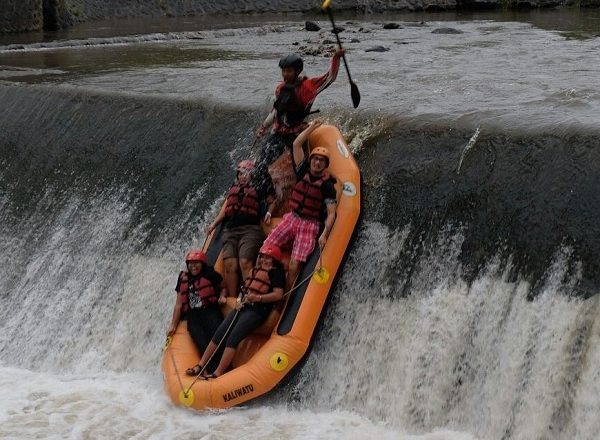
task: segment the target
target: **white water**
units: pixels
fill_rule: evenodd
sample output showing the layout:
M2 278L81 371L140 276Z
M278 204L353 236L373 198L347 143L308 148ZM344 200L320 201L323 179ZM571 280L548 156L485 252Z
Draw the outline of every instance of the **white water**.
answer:
M600 356L600 322L597 296L585 301L568 298L569 283L562 282L565 255L558 255L542 294L532 302L525 298L529 286L523 282L509 282L493 263L469 288L461 280L456 257L461 242L460 232L448 231L448 239L440 243L428 258L421 259L410 297L397 298L386 271L393 270L395 257L403 247L403 231L393 233L379 224L367 224L341 281L322 335L294 387L277 392L271 400L231 411L200 415L172 406L163 393L159 368L161 344L171 305L170 289L177 264L167 255L150 257L132 256L123 259L126 270L108 280L99 273L96 277L107 284L105 291L85 290L96 299L91 324L87 313L71 313L69 289L59 290L50 277L35 284L35 276L22 280L34 292L47 287L46 306L34 307L31 316L20 314L3 325L3 365L0 369L0 438L205 438L209 439L258 438L314 439L343 437L353 439L500 439L506 430L515 439L550 438L594 439L599 431L600 379L596 366ZM85 268L76 263L72 282L87 278ZM387 239L387 246L374 247L371 243ZM57 258L50 250L41 250L47 258ZM100 228L92 234L101 237L107 229ZM41 312L46 318L34 319Z
M344 277L335 306L330 312L332 323L325 340L314 352L298 391L310 406L353 408L375 420L386 420L395 426L409 426L418 430L437 425L460 430L467 428L480 438L497 439L506 434L514 439L555 438L595 439L600 432L598 388L600 384L597 362L600 351L600 310L597 296L586 301L569 297L571 280L563 281L568 251L557 256L541 294L533 302L526 299L529 286L524 282L510 282L494 261L490 262L485 273L468 287L461 279L457 258L461 243L460 232L435 245L429 258L421 259L410 297L399 299L393 295L395 287L383 281L385 272L393 269L391 263L402 247L402 234L392 234L385 228L371 224L363 238L368 243L389 243L383 247L362 246L353 254L350 275ZM319 405L318 397L324 394L335 397L331 405Z
M0 367L0 438L17 440L37 438L62 440L99 439L163 439L167 438L190 439L315 439L338 438L356 439L449 440L471 440L471 436L446 430L441 430L423 435L410 435L374 422L356 413L340 410L321 412L293 409L282 406L264 406L209 413L199 415L184 409L173 407L163 394L161 378L158 373L111 373L82 375L37 373L15 368ZM19 384L15 384L15 377L19 378Z

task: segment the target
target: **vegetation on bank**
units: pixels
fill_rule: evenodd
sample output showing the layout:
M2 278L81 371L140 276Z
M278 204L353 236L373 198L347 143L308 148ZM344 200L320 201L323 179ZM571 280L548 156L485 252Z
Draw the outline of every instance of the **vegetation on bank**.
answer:
M319 10L319 1L311 0L251 0L243 2L229 1L215 2L211 0L190 0L186 2L174 0L3 0L4 5L0 11L0 32L23 32L45 30L57 30L69 27L78 22L119 17L168 16L184 16L235 13L312 12ZM440 11L463 10L525 9L569 7L574 8L600 7L600 0L386 0L370 0L366 2L357 0L337 0L334 7L338 10L355 11L362 13L377 12Z

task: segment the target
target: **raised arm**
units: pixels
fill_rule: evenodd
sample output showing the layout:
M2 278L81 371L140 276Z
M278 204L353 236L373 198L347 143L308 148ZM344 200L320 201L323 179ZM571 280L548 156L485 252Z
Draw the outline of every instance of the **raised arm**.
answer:
M303 147L311 133L317 128L322 125L322 120L316 119L309 123L308 127L301 132L296 138L293 143L293 157L294 163L297 167L305 158L305 155Z
M315 91L315 98L317 94L318 94L334 82L337 77L340 65L340 59L344 53L344 49L338 49L334 54L332 58L329 70L324 74L320 76L310 78L306 79L311 82L313 87Z

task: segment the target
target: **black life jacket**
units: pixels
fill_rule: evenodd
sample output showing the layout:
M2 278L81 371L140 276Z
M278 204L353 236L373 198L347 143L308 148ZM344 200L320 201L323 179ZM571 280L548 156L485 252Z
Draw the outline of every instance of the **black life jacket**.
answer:
M231 217L238 214L242 214L259 217L259 201L257 191L252 187L248 185L244 185L234 184L229 190L226 201L225 213L226 217Z
M279 125L286 127L294 127L300 125L310 112L312 104L305 106L299 94L299 89L304 79L300 79L296 84L284 84L280 90L273 107L276 109L276 115Z
M321 188L324 183L332 177L326 172L318 179L314 182L309 179L310 172L306 172L303 178L297 182L293 189L289 202L290 209L297 213L300 217L320 221L322 218L323 202L324 202Z
M182 304L182 315L187 313L190 309L203 307L208 305L218 303L218 297L215 288L210 280L202 276L192 278L192 282L190 284L190 274L184 270L180 274L179 293Z

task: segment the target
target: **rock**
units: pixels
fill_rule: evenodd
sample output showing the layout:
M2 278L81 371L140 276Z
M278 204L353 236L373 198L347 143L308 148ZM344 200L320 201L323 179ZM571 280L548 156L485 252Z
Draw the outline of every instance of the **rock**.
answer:
M312 45L310 46L302 46L298 48L298 52L304 55L317 56L321 56L330 57L335 53L336 49L334 45L324 46L326 45L322 45L316 46Z
M345 28L337 26L335 26L335 27L332 31L332 33L337 34L338 34L344 31L345 29Z
M383 29L398 29L402 27L399 24L395 23L387 23L383 25Z
M330 39L326 39L324 40L323 40L322 44L335 44L335 41L329 40Z
M354 38L350 40L350 43L360 43L360 40L356 38Z
M432 31L432 33L437 34L463 34L463 31L457 30L459 29L449 28L437 28Z
M322 28L315 23L311 21L306 21L305 24L305 30L308 31L315 32L320 30Z
M390 50L391 49L381 46L374 46L365 50L365 52L385 52Z

